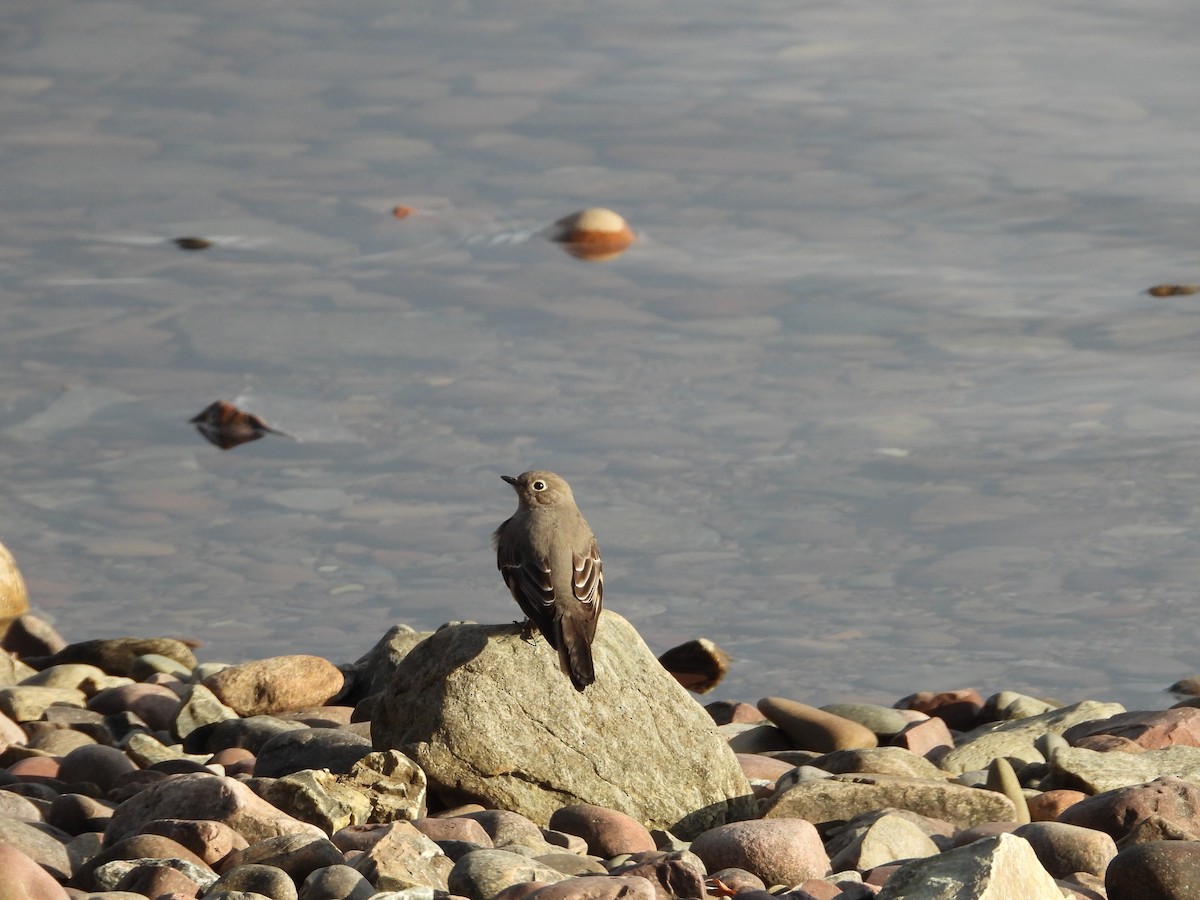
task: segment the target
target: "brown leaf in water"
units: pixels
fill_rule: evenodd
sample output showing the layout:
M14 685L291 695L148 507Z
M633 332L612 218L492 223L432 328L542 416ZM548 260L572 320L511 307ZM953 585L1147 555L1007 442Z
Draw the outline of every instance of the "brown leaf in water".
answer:
M1147 289L1146 293L1152 296L1159 297L1163 297L1195 294L1200 292L1200 285L1163 283L1155 285Z
M172 240L180 249L192 251L198 251L207 249L212 246L212 242L206 239L198 237L179 237Z

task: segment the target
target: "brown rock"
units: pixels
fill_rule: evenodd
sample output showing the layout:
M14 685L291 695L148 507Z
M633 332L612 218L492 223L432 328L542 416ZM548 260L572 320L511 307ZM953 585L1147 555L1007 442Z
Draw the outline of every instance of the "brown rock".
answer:
M660 664L684 687L696 693L707 693L717 686L727 672L731 661L729 655L712 641L701 638L679 645L663 653L659 658Z
M1128 738L1110 734L1096 734L1085 736L1075 741L1074 746L1080 749L1085 749L1103 753L1112 752L1137 753L1144 753L1146 749Z
M21 659L44 657L50 656L66 646L66 642L49 623L37 616L30 614L26 614L14 619L0 641L0 647Z
M1200 814L1200 787L1172 776L1163 776L1147 784L1120 788L1099 794L1076 803L1063 812L1058 821L1103 831L1118 841L1128 834L1137 823L1154 815L1185 830L1193 830Z
M1119 850L1132 845L1165 840L1184 841L1200 841L1200 828L1197 823L1185 824L1167 819L1157 814L1152 814L1140 820L1116 843Z
M302 882L311 872L327 866L345 863L344 854L329 840L323 836L319 837L309 834L286 834L259 840L244 848L231 852L223 861L221 867L222 874L243 866L266 865L283 871L297 883Z
M67 900L68 894L49 873L32 859L15 847L0 843L0 900Z
M106 831L106 842L111 843L141 831L146 824L154 819L176 817L182 810L194 817L224 822L252 843L265 838L290 833L307 834L324 837L320 829L286 815L257 796L245 785L231 778L212 775L195 774L174 776L146 788L121 804L115 811Z
M1095 735L1109 735L1127 739L1148 750L1174 745L1200 747L1200 709L1192 707L1183 707L1157 711L1134 711L1116 715L1104 720L1080 723L1066 730L1062 737L1075 746L1084 737Z
M792 817L732 823L711 829L696 837L690 847L710 871L730 867L745 869L760 878L767 884L795 884L808 878L821 877L829 873L829 860L816 829L810 822Z
M1086 799L1088 795L1080 791L1066 790L1050 790L1026 799L1027 804L1032 822L1057 820L1065 810L1082 800Z
M232 852L249 846L245 838L224 823L211 820L167 818L154 820L146 824L142 834L157 834L177 842L193 853L208 866L214 867Z
M779 777L796 767L790 763L761 754L736 753L735 755L744 773L748 780L774 783Z
M956 731L967 731L977 726L985 701L981 694L973 688L939 692L917 692L897 701L895 707L916 710L943 720L948 727Z
M479 822L465 817L427 818L413 820L412 825L433 841L456 841L474 844L484 847L494 847L492 839Z
M301 655L276 657L244 663L226 668L204 679L203 684L211 690L221 702L237 711L242 717L298 710L323 705L342 689L344 677L337 667L321 657Z
M70 880L71 886L91 891L104 890L95 880L95 873L102 865L118 860L155 859L181 859L208 870L209 866L198 856L179 843L163 836L151 834L136 834L109 844L99 853L80 866Z
M448 890L447 880L454 864L435 843L424 835L409 822L394 822L382 838L351 863L379 891L400 891L413 887L430 887L436 890Z
M749 724L762 722L766 719L757 707L741 701L721 701L708 702L704 707L711 717L716 725L723 725L733 723Z
M87 708L107 715L128 711L138 716L153 730L168 730L182 703L180 697L166 686L135 683L112 687L99 691L88 700Z
M1109 865L1105 877L1108 900L1194 900L1200 896L1200 842L1162 841L1129 847L1117 854Z
M939 758L954 747L953 737L945 721L937 717L931 717L922 721L914 722L907 726L890 741L891 745L904 748L919 756L935 760Z
M60 766L59 777L68 784L83 783L94 783L104 792L111 790L117 783L120 778L137 769L134 763L122 752L114 747L96 744L83 746L73 750L64 757Z
M1111 837L1099 831L1059 822L1038 822L1020 826L1013 833L1029 842L1042 865L1054 878L1066 878L1076 872L1084 872L1103 877L1110 861L1117 854L1117 848Z
M622 853L635 853L656 850L654 839L644 825L627 814L590 804L576 804L561 808L552 814L549 821L550 828L579 836L587 842L589 853L607 859Z
M195 667L197 663L194 653L184 642L171 638L151 638L123 637L119 638L92 640L68 645L37 664L39 668L70 663L84 663L97 666L108 674L130 677L137 657L148 654L158 654L174 660L190 669Z
M115 890L144 895L153 898L168 896L183 898L196 898L200 896L201 886L181 872L168 866L135 866L115 885Z
M542 887L532 893L523 895L534 900L659 900L665 895L655 890L655 885L647 879L635 876L608 876L575 878ZM504 895L509 898L515 895Z
M876 735L866 727L843 717L831 714L805 704L782 698L769 697L759 701L758 707L771 721L788 735L798 749L825 753L840 749L871 748L877 746L878 742Z

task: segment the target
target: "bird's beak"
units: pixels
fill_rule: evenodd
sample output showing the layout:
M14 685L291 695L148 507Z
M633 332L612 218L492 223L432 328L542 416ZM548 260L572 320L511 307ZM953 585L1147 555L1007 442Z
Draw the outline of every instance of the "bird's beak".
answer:
M500 477L506 482L511 485L515 487L517 486L518 480L515 476L503 475Z

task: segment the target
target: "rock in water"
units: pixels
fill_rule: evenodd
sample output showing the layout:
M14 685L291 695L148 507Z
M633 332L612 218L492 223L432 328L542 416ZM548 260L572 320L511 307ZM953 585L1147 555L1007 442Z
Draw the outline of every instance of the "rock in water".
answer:
M520 625L456 625L443 627L407 655L379 700L372 723L372 741L377 750L398 749L415 760L427 774L430 789L450 805L469 801L518 812L545 826L556 809L585 802L624 812L652 828L666 828L686 839L715 826L755 815L750 788L732 751L720 736L709 716L660 665L632 626L623 617L607 611L602 615L595 642L596 682L581 695L561 676L556 655L543 640L522 640Z

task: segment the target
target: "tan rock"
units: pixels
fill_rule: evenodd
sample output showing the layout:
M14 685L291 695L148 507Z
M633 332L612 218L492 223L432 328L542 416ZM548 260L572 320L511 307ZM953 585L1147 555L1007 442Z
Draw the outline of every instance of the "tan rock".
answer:
M320 657L305 655L289 655L248 662L228 667L205 678L203 682L222 703L230 707L243 717L304 709L324 704L341 690L345 678L335 665Z
M952 900L969 897L973 900L1063 900L1063 894L1051 876L1042 866L1028 842L1010 834L1000 834L927 858L905 864L893 873L877 896L877 900Z
M769 696L759 701L758 707L766 717L787 734L797 749L826 753L837 750L875 747L879 742L874 732L859 723L796 701Z

